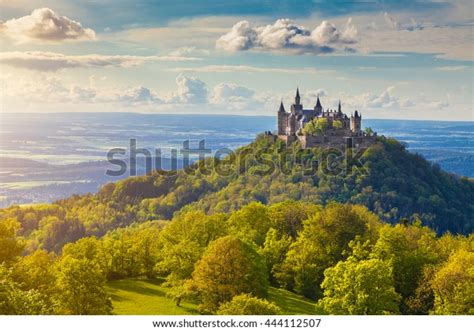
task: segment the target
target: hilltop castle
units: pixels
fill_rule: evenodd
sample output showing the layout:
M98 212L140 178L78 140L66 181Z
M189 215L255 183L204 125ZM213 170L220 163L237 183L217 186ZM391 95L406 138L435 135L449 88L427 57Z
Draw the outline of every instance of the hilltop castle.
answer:
M291 106L290 112L286 112L282 101L277 114L277 133L278 137L288 143L299 140L303 148L310 147L314 147L319 145L335 147L345 146L350 147L363 147L371 144L374 142L376 134L368 134L362 131L362 114L356 110L349 118L344 112L343 114L340 101L337 110L328 109L324 110L318 97L315 105L313 109L304 109L300 97L299 89L297 89L294 103Z

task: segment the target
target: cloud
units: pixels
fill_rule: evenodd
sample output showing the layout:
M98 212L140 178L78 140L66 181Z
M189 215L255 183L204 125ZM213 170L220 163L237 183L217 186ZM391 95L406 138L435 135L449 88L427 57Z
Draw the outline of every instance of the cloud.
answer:
M416 103L412 100L396 96L394 92L396 87L390 86L383 90L380 94L366 93L358 95L349 95L341 94L340 97L343 103L343 107L355 110L355 109L362 110L397 110L403 108L410 108L416 106Z
M181 74L176 77L177 90L171 97L168 101L169 103L173 103L196 104L207 103L208 95L208 91L207 87L205 83L199 79L195 77L189 77Z
M166 55L168 56L143 56L121 55L100 55L96 54L80 55L67 55L59 53L45 52L2 52L0 55L0 63L19 68L43 71L55 71L70 68L83 68L106 67L128 67L140 65L146 62L161 61L197 61L201 58Z
M375 22L377 29L371 29L364 28L359 31L359 39L357 45L358 53L370 55L375 52L394 53L421 53L433 55L442 58L461 60L472 61L472 46L473 41L472 24L461 18L451 21L449 12L431 13L415 13L414 12L397 12L397 19L387 13L382 13L379 15L363 15L353 16L354 23L358 26L366 26L367 22ZM410 15L417 15L414 22Z
M233 26L230 31L219 38L216 43L216 47L229 52L233 52L249 50L300 53L310 53L314 54L329 53L339 50L347 50L351 49L344 45L357 43L357 31L350 18L342 31L337 29L335 25L327 21L324 21L312 31L297 25L291 19L279 19L273 24L262 26L252 27L248 21L240 21Z
M409 23L405 23L403 24L394 19L389 13L385 12L384 14L384 18L388 26L393 30L397 30L402 31L402 30L409 31L421 30L425 27L420 23L418 22L413 18L412 17Z
M220 103L237 102L246 101L253 98L255 91L246 87L234 84L221 83L216 85L213 90L213 94L211 100L212 103Z
M139 86L134 88L128 89L122 92L123 93L116 94L116 100L128 104L133 105L146 103L147 104L160 104L165 102L159 98L155 92L146 87Z
M206 56L210 54L210 51L205 49L201 49L194 46L184 46L186 47L181 47L169 53L170 56L180 57L193 56Z
M306 96L313 99L319 97L323 97L328 95L327 91L324 89L318 89L314 90L311 90L305 93Z
M315 68L310 67L304 68L285 68L263 67L258 67L246 65L205 65L207 66L193 67L180 67L167 69L167 71L176 72L188 72L211 73L229 73L236 72L259 73L270 73L293 74L306 74L325 73L334 72L329 70L318 70Z
M449 72L453 72L464 71L468 69L470 67L461 65L462 66L447 66L437 67L436 70L440 71Z
M11 19L0 23L0 31L10 38L20 43L32 41L51 42L87 40L96 40L95 32L91 29L82 27L81 23L70 19L67 17L58 15L52 10L48 8L36 9L29 15L15 19Z

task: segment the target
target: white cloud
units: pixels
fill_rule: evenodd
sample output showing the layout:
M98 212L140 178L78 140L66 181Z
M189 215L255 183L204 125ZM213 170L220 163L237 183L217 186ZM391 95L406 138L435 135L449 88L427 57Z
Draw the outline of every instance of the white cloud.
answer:
M95 32L91 29L82 27L81 23L64 16L60 16L52 10L48 8L36 9L29 15L15 19L11 19L0 23L0 31L8 37L20 43L32 41L51 42L57 42L69 40L96 40Z
M201 49L194 46L184 46L186 47L181 47L169 53L170 56L178 57L197 56L206 56L210 54L210 51L205 49Z
M251 99L255 95L255 91L243 86L232 84L220 83L214 87L213 91L213 95L211 101L215 103L224 103L229 102L246 100Z
M180 67L167 69L167 71L176 72L188 72L211 73L229 73L236 72L259 73L270 73L293 74L306 74L325 73L334 72L329 70L318 70L315 68L307 67L309 68L286 68L264 67L258 67L246 65L205 65L207 66L193 67Z
M164 102L157 96L155 92L146 87L139 86L134 88L128 89L116 95L116 100L126 104L133 105L146 103L147 104L159 104Z
M201 58L166 55L168 56L143 56L121 55L101 55L97 54L79 55L67 55L59 53L45 52L0 52L0 63L19 68L29 69L41 71L55 71L68 68L114 67L128 67L140 65L146 62L161 61L196 61Z
M69 96L72 102L92 102L94 101L97 94L96 90L90 87L86 87L72 86L69 90Z
M206 84L198 78L194 77L189 77L181 74L176 77L177 90L168 100L169 104L170 103L196 104L207 103L208 94L208 90Z
M459 66L447 66L437 67L436 70L440 71L449 72L453 72L464 71L468 69L470 67L466 66L462 66L463 65Z
M279 19L273 24L262 26L252 27L248 21L240 21L233 26L230 31L219 38L216 43L217 48L230 52L250 50L316 54L323 53L329 53L339 50L347 50L347 44L352 44L357 42L357 31L350 18L346 24L344 30L340 31L335 25L327 21L324 21L312 31L297 25L291 19Z

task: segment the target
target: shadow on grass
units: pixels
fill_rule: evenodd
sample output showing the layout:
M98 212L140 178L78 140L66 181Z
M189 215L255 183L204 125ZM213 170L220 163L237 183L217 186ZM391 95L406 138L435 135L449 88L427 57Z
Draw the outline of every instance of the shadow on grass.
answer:
M316 315L315 303L307 299L285 290L274 288L269 289L269 299L276 304L283 310L285 314L294 315Z
M156 286L160 286L164 281L160 279L126 279L122 280L116 281L109 283L109 287L111 290L112 299L114 295L117 297L114 293L118 290L137 293L138 294L150 296L158 296L165 297L166 293L159 289L155 288L151 288L148 284Z

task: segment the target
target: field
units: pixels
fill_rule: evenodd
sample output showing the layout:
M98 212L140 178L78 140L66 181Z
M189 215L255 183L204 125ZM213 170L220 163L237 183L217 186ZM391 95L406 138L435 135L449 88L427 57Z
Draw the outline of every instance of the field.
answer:
M183 315L198 314L197 305L189 302L182 302L181 307L177 307L173 301L166 296L168 288L162 285L162 280L134 279L126 279L124 280L112 281L107 284L107 289L111 296L114 309L113 313L119 315ZM283 310L284 314L293 315L308 315L315 314L314 304L309 300L288 291L271 287L269 291L268 299L278 305Z

